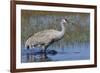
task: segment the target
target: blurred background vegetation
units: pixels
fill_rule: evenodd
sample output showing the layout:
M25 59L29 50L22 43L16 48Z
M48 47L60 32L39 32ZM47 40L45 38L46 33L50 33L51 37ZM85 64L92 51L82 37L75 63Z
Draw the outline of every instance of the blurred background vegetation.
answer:
M38 32L43 30L50 29L60 30L61 29L60 25L61 19L67 17L67 18L70 23L69 23L67 27L66 25L66 32L63 39L58 42L53 44L52 47L64 47L64 45L73 44L74 46L74 43L86 43L90 41L90 14L88 13L77 13L73 12L75 13L69 12L59 12L43 11L39 11L25 10L21 10L21 44L23 48L24 46L24 45L27 39L32 35L33 35Z

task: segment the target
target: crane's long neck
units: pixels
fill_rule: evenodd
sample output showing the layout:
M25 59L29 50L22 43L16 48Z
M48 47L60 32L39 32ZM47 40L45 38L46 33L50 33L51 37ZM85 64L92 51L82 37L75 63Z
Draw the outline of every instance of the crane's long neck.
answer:
M61 22L60 24L61 26L60 37L63 37L65 32L65 25L64 27L65 24Z

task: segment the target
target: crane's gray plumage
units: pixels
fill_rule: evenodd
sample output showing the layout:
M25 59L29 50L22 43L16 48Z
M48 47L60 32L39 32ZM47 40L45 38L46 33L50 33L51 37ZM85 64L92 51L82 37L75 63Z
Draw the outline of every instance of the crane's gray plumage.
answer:
M46 50L46 49L51 43L61 39L64 35L65 31L65 26L63 25L67 24L67 20L66 19L62 19L60 24L61 26L61 30L60 31L52 29L48 30L41 31L34 34L33 36L29 37L25 44L25 48L31 49L35 47L40 47L44 50Z

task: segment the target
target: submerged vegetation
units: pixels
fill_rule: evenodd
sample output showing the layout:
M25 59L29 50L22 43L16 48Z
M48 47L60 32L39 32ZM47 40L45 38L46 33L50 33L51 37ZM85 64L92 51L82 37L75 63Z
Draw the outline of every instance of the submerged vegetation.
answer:
M37 32L48 29L51 29L60 30L60 24L61 18L65 18L66 17L68 18L69 24L70 25L66 26L66 32L62 40L61 40L53 45L52 46L52 47L56 46L55 47L59 46L58 47L62 46L66 44L67 46L67 44L80 43L89 42L90 40L90 17L89 13L79 13L63 12L54 12L44 11L40 11L22 10L21 13L21 45L24 45L25 41L32 35Z

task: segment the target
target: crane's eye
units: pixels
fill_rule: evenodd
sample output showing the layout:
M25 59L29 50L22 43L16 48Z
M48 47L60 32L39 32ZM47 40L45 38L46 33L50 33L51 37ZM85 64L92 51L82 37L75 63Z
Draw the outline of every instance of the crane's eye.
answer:
M69 22L67 21L69 20L65 19L66 22Z

